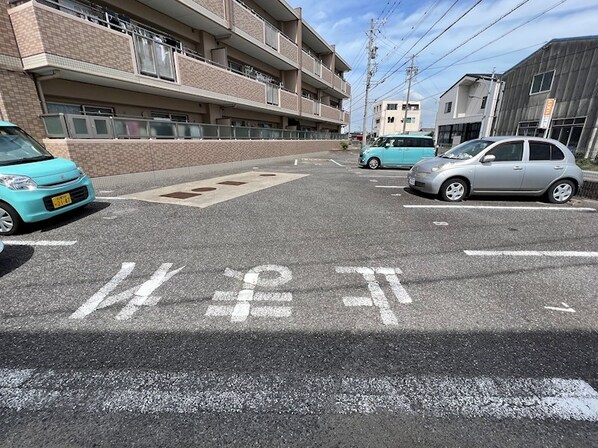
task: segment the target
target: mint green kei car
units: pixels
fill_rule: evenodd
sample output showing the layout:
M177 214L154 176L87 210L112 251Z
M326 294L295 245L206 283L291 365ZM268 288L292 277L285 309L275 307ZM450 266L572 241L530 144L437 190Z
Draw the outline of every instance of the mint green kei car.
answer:
M38 142L17 126L11 123L0 121L0 236L15 234L24 223L41 221L83 206L95 200L95 194L91 181L74 162L53 156Z

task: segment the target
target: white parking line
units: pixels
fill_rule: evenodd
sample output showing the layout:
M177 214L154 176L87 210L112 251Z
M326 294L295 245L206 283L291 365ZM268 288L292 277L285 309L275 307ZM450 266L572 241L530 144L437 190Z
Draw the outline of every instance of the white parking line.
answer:
M465 253L470 256L514 256L557 257L583 257L598 258L598 252L568 251L490 251L468 250L464 250Z
M405 186L392 185L390 186L377 185L374 187L379 188L385 188L396 189L405 188Z
M14 240L12 241L4 241L4 245L23 246L69 246L73 245L77 243L77 241L52 241L44 240L36 241Z
M96 199L101 200L130 200L135 198L119 197L118 196L112 197L106 196L100 197L102 196L97 196Z
M345 166L341 164L332 159L329 160L339 166L343 167Z
M588 212L596 212L597 210L593 208L573 207L567 207L555 206L551 207L533 206L497 206L475 205L402 205L406 208L420 208L443 209L494 209L517 210L538 210L561 211Z
M598 392L582 379L491 377L459 377L438 375L357 377L341 376L294 375L280 372L259 375L202 373L192 371L178 372L134 369L120 370L80 370L14 369L0 369L0 409L9 409L16 412L76 410L81 413L184 414L190 415L208 412L235 415L247 410L257 414L313 415L364 415L381 414L441 418L496 419L598 422Z

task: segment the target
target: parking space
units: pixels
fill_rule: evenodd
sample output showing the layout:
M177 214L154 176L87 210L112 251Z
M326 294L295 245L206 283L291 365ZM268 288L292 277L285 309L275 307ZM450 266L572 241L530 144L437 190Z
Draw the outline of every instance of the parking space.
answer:
M324 414L346 424L345 416L366 415L401 418L415 435L421 418L444 432L449 422L481 419L496 430L499 420L540 422L528 434L544 433L552 420L584 424L598 420L595 348L598 250L596 203L587 200L556 207L537 201L482 198L449 205L406 189L406 170L364 170L357 167L355 154L336 152L325 156L268 162L235 173L217 172L194 183L179 183L167 188L107 190L87 209L3 240L5 247L0 256L0 283L11 290L0 300L0 333L4 347L0 375L8 412L63 412L72 405L84 412L128 413L132 415L220 413L226 415L248 409L261 415L283 412L293 416ZM210 392L195 385L213 380L210 372L222 372L223 386ZM96 394L81 396L99 377L98 368L112 379L99 382ZM148 391L121 371L158 386ZM294 397L282 400L284 390L295 390ZM172 197L172 193L193 193L201 196ZM242 384L250 384L251 393L241 394ZM185 388L172 379L188 377ZM471 401L472 389L486 391ZM561 408L548 406L558 395ZM179 204L207 200L192 207ZM529 396L531 401L516 401L519 396Z

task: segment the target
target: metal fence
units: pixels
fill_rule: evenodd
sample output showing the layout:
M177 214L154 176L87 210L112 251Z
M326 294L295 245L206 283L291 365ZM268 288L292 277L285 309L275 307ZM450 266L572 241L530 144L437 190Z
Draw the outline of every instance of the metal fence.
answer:
M335 133L302 131L264 128L188 123L165 120L117 117L97 115L80 115L59 113L42 115L42 119L49 138L96 139L197 139L240 140L244 139L253 140L341 140L345 138L344 134Z

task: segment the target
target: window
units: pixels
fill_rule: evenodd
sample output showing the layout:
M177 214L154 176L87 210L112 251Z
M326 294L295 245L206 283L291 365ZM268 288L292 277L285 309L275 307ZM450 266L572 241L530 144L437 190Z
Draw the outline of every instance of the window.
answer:
M446 104L445 102L444 113L450 113L452 109L452 102L447 102Z
M517 135L524 136L533 136L537 137L543 135L544 131L543 129L538 129L538 121L523 121L519 123Z
M380 119L376 119L376 124L379 124L380 123Z
M489 97L485 96L482 99L481 105L480 107L481 109L485 109L486 108L487 100L487 98Z
M228 65L229 65L229 69L235 72L242 73L243 71L243 66L241 63L231 60L229 60Z
M395 103L391 103L387 104L387 110L397 110L397 104Z
M523 142L515 142L505 143L498 146L493 149L486 154L488 155L493 155L496 157L495 162L503 162L521 161L523 154Z
M151 116L153 119L164 120L168 120L178 122L188 122L189 120L188 115L175 113L163 112L155 111L151 111Z
M415 104L409 103L409 110L419 110L419 104ZM403 103L402 105L402 109L403 111L406 110L407 106L407 105Z
M551 160L551 146L549 143L541 142L535 142L529 141L530 152L529 159L530 161L535 160L533 161L546 160Z
M547 161L554 160L562 160L566 157L561 150L556 146L552 144L544 142L539 142L529 141L530 153L529 160L543 160Z
M552 121L551 138L556 139L568 147L571 151L575 152L577 148L586 119L586 117L576 117L578 118L560 119L556 119Z
M61 113L65 114L86 115L103 115L114 116L114 109L111 107L96 106L88 105L80 105L72 104L56 103L49 102L47 105L49 113Z
M387 123L394 123L395 117L393 117L389 116L388 118L387 116Z
M554 76L555 71L553 71L542 73L534 76L532 83L530 94L534 94L548 91L551 89L552 83Z
M406 122L407 123L415 123L415 117L407 117Z

